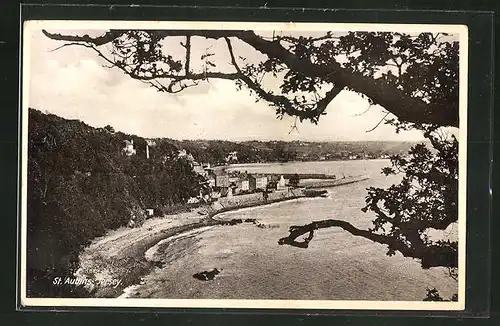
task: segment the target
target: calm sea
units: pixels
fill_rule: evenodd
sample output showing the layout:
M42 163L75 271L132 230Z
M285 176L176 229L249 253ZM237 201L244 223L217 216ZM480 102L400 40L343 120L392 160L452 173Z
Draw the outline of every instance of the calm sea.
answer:
M230 212L216 216L223 219L242 218L254 218L266 227L260 228L252 224L244 224L233 226L216 226L193 231L159 243L148 251L148 258L165 263L145 278L144 284L131 291L130 297L210 299L270 299L321 300L421 300L425 297L426 288L437 288L443 296L448 297L457 292L457 283L446 275L446 269L438 268L423 270L418 262L398 254L388 258L386 247L363 238L354 236L342 229L334 228L317 231L307 250L278 244L278 239L287 235L290 225L299 225L330 218L345 220L360 228L370 228L374 215L360 211L364 204L367 187L374 186L384 187L398 181L397 177L387 178L380 173L380 169L390 163L386 160L319 162L308 162L277 164L251 164L234 166L230 168L249 172L286 173L319 173L344 175L369 174L371 179L361 182L329 189L329 198L300 199ZM213 268L222 269L222 273L212 281L203 282L191 277L195 273Z

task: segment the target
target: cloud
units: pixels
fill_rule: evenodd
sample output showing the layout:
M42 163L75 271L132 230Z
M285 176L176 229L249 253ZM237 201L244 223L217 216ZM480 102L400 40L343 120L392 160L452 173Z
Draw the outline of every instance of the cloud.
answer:
M231 80L213 80L201 83L178 94L162 94L146 84L128 77L118 70L103 67L104 62L89 49L71 46L53 52L49 51L61 45L37 32L32 35L31 55L30 94L29 106L45 110L66 118L79 119L92 126L101 127L110 124L117 130L146 137L166 137L182 139L223 139L240 140L244 139L323 140L412 140L423 139L421 133L417 132L395 135L394 128L382 124L371 133L366 132L377 124L385 114L380 107L374 106L364 113L368 107L368 102L353 92L343 91L329 104L327 115L322 116L318 125L305 122L298 125L298 132L289 133L295 118L276 119L276 109L264 101L255 102L255 98L246 90L238 91ZM239 54L248 56L250 48L235 43L235 49ZM224 53L223 43L216 41L211 49ZM204 49L206 44L200 43L197 49ZM227 60L223 55L216 59L222 61ZM98 31L93 31L93 35L103 34Z

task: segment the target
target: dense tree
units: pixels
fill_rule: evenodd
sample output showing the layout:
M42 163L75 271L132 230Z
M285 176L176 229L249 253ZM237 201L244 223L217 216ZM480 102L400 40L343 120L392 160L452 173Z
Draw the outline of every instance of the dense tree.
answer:
M288 185L293 188L297 188L298 187L300 182L300 178L298 174L294 174L290 177L289 182L289 184Z
M426 231L430 229L445 229L457 220L458 141L453 137L439 138L440 127L458 127L459 117L458 101L459 46L452 36L442 33L421 33L413 35L395 32L373 32L325 33L321 35L295 37L278 33L267 37L250 30L111 30L98 37L83 35L64 35L42 31L50 39L67 42L62 45L83 46L95 52L111 68L119 69L130 77L147 83L162 92L175 93L213 78L233 80L239 89L245 87L260 100L264 100L274 107L278 116L288 115L318 123L331 101L342 91L353 91L367 99L370 105L379 105L388 111L382 122L394 125L396 129L420 129L430 141L432 149L418 144L411 150L409 159L396 156L392 158L393 167L384 170L384 174L403 173L402 182L387 189L369 188L364 211L370 210L376 214L372 229L361 230L342 220L324 220L301 226L292 226L288 237L280 239L278 243L306 247L317 229L328 227L340 227L354 235L364 237L389 246L389 256L398 251L406 256L420 259L424 268L436 266L457 267L457 242L429 240ZM232 70L224 70L213 58L214 53L193 53L192 44L202 39L223 41L226 46L225 54ZM174 58L164 42L180 42L184 49L183 56ZM252 55L244 57L237 53L236 44L254 51ZM309 234L308 240L300 242L295 239L304 234ZM191 63L196 60L203 63L197 67Z
M188 162L176 158L177 148L166 142L157 142L148 160L143 150L138 149L136 155L127 156L122 153L124 140L133 138L135 144L145 147L145 139L117 132L112 134L108 130L92 128L79 121L71 121L52 115L47 115L31 108L29 112L28 159L28 199L27 203L28 249L28 273L33 276L28 279L29 294L59 296L57 287L50 286L51 276L70 275L75 267L71 262L89 241L104 234L108 230L124 226L134 214L138 222L145 217L144 208L170 208L175 205L183 205L191 196L199 194L199 176L194 173Z
M103 128L106 130L110 132L110 133L114 133L115 131L115 130L111 125L107 125Z
M271 157L278 161L282 162L286 162L291 161L296 159L297 155L297 153L293 146L294 145L290 146L283 142L277 142L275 145L271 154Z

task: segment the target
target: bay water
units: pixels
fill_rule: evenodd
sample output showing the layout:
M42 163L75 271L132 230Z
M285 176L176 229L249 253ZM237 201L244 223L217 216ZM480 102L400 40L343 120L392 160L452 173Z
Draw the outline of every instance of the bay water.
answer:
M147 255L149 260L161 262L155 270L144 278L143 283L127 293L129 297L181 299L276 299L299 300L359 300L420 301L425 297L427 288L437 288L443 297L448 297L457 292L457 282L449 277L446 268L423 269L417 260L404 257L398 253L394 256L387 256L387 247L364 238L355 236L339 228L329 228L316 231L307 249L278 244L279 239L287 236L289 227L293 225L301 225L324 219L346 220L358 228L369 229L375 214L362 212L368 187L386 187L399 181L399 176L387 177L381 174L381 168L390 165L389 160L355 160L328 162L297 162L277 164L254 164L234 165L229 169L257 173L321 173L342 176L368 174L371 179L328 189L329 196L325 198L304 198L262 206L238 210L217 215L217 219L255 219L259 225L248 223L231 226L215 226L191 231L163 241L148 250ZM192 276L196 273L213 269L223 270L212 281L200 281Z

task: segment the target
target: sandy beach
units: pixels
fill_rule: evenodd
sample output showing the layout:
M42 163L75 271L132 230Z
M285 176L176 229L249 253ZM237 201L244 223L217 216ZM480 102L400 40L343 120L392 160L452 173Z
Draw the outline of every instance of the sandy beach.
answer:
M202 215L198 212L206 213L206 207L189 212L152 218L145 221L142 226L134 228L123 227L109 232L104 236L96 239L87 247L83 250L79 257L80 267L74 275L79 278L89 278L95 280L117 280L121 281L117 287L106 287L90 286L86 288L91 291L94 297L118 297L126 287L140 282L140 277L148 273L154 266L145 259L145 252L151 247L163 239L207 225L218 223L206 215Z
M258 193L249 200L234 199L223 203L217 201L210 205L203 206L188 212L151 218L145 221L143 225L134 228L122 227L116 230L109 231L105 236L94 239L90 245L85 248L79 256L80 266L74 276L79 279L89 279L93 281L84 286L91 292L91 296L109 298L120 296L127 287L140 283L143 276L148 274L155 266L155 262L147 259L146 254L149 249L165 239L194 230L205 227L230 223L226 221L212 218L217 214L243 208L265 205L283 201L291 200L305 196L303 192L297 190L293 192L275 192L268 201L263 201ZM101 284L114 284L114 286L98 286ZM235 221L240 224L243 221Z

